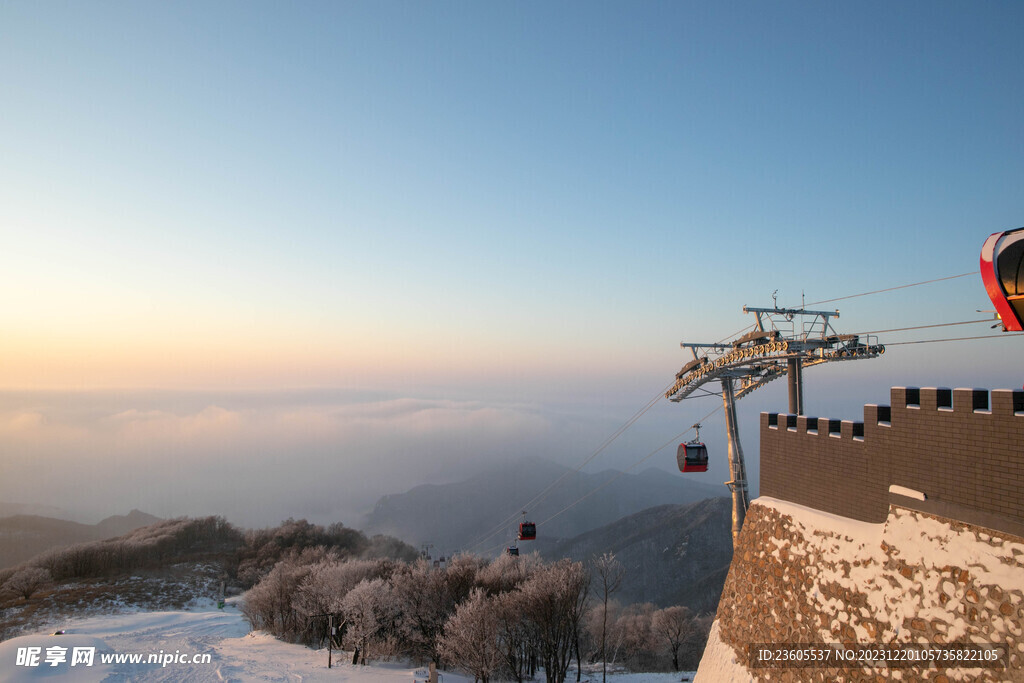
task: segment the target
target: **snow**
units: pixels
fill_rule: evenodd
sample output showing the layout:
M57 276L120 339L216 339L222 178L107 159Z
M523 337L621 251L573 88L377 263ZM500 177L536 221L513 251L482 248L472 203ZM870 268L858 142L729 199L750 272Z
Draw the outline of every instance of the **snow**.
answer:
M694 673L675 673L611 673L607 674L607 680L616 683L676 683L680 681L693 681ZM600 670L595 674L585 674L580 681L584 683L599 683L601 679ZM575 682L575 669L571 669L566 678L566 682L571 683ZM542 676L539 680L543 680Z
M830 532L838 536L849 539L858 545L879 543L886 523L872 523L855 520L786 501L765 496L762 496L754 500L752 504L757 504L774 509L783 514L790 516L796 524L802 527L805 535L809 536L815 531Z
M398 663L377 663L364 666L350 665L351 653L334 651L332 669L327 668L327 649L313 650L300 645L285 643L263 632L252 632L238 609L238 598L232 598L222 611L211 602L198 605L188 611L133 612L91 617L62 624L49 630L64 629L65 635L36 634L18 637L0 643L0 683L43 680L56 682L99 681L194 681L198 683L228 681L321 681L367 683L427 680L427 670ZM188 657L198 653L210 655L210 663L172 662L163 667L160 663L102 664L99 655L113 653L173 656ZM607 677L613 683L673 683L691 678L693 674L637 674L615 673ZM94 647L96 652L93 666L69 665L74 647ZM36 666L17 665L18 649L40 647L40 664ZM51 666L46 663L47 648L67 648L67 661ZM472 679L458 673L443 671L438 674L441 683L471 683ZM582 681L601 681L599 669L597 675L586 672ZM574 670L567 680L575 680Z
M186 679L192 681L357 681L364 683L379 681L423 681L427 674L425 670L394 664L354 666L346 662L344 653L335 651L333 669L327 670L327 649L316 650L279 641L265 633L251 632L234 599L221 611L211 604L189 611L159 612L137 612L87 618L63 625L64 635L27 635L0 643L0 682L46 680L73 681L177 681ZM210 663L172 662L163 667L160 663L101 664L100 653L133 653L188 656L198 653L210 654ZM71 649L75 647L96 647L93 667L71 666L69 661L52 666L45 663L46 649L56 646ZM42 647L41 664L33 667L17 665L18 648ZM444 683L468 683L469 679L454 673L444 672Z
M926 494L919 491L898 485L893 484L889 486L889 493L895 494L922 501L926 500Z
M910 636L909 632L900 632L898 627L906 618L941 619L951 624L947 636L952 640L965 634L969 628L963 618L945 607L939 600L940 591L930 589L940 585L941 568L947 566L967 566L980 582L998 585L1016 585L1020 580L1020 570L1002 562L1013 557L1013 543L1000 549L978 540L972 532L955 530L943 522L894 507L885 523L874 524L848 519L784 501L763 497L756 501L791 517L810 548L829 558L830 562L816 564L816 583L832 583L866 594L870 609L894 626L880 633L880 641L904 640ZM896 572L887 572L883 578L881 569L887 559L883 540L894 555L921 570L909 579ZM835 599L828 599L816 591L815 596L823 612L837 614L844 612L847 606ZM963 588L946 581L945 591L958 599ZM856 627L858 638L866 643L871 641L866 632ZM829 629L822 629L822 641L829 641Z
M988 537L992 543L979 541L973 532L953 530L949 525L930 517L918 516L899 508L893 508L887 523L886 537L892 537L902 559L911 564L927 564L933 566L955 565L966 567L982 583L1012 587L1021 585L1021 569L1014 557L1024 555L1024 544L997 537Z
M698 670L697 675L694 679L695 683L721 683L753 681L755 679L746 667L739 663L732 648L722 641L719 634L719 622L717 618L713 623L705 649Z

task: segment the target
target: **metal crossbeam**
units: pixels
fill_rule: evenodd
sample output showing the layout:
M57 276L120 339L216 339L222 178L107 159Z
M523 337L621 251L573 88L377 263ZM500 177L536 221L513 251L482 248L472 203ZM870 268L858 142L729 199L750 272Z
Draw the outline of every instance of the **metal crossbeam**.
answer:
M733 498L733 536L736 543L748 504L745 468L736 419L735 401L785 374L789 377L790 414L803 414L803 370L823 363L874 358L884 353L885 349L873 335L838 334L831 325L831 320L839 317L839 311L815 311L803 309L744 307L742 311L756 315L756 330L740 336L728 343L706 343L682 342L680 346L691 350L693 357L676 375L676 381L664 396L674 402L682 401L711 382L720 382L727 421L730 473L729 487ZM797 332L794 319L801 318L801 329Z

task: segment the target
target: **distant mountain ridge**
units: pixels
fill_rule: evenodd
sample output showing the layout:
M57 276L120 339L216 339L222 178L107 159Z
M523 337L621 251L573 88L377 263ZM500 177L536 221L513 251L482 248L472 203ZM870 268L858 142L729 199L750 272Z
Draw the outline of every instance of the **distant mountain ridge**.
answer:
M578 472L539 457L529 457L517 462L500 466L457 483L418 486L404 493L382 497L362 525L364 533L392 535L416 546L432 544L436 555L447 555L463 549L483 554L494 554L511 541L513 530L521 518L518 513L521 507L564 476L562 480L527 511L527 519L538 524L538 542L522 544L523 552L539 550L543 553L552 544L584 533L656 505L693 503L707 498L726 496L726 488L651 469L635 474L608 470L596 473Z
M650 602L660 606L685 605L697 613L715 611L732 560L731 499L716 497L685 505L663 505L652 507L576 537L542 548L541 556L552 560L564 557L587 563L606 553L613 552L625 571L621 588L613 597L624 604Z
M134 509L127 515L111 516L94 525L82 524L75 522L36 515L16 515L0 518L0 569L17 565L49 549L90 541L100 540L118 536L162 520L157 517Z
M74 517L71 513L56 506L37 504L9 502L0 501L0 518L9 517L19 515L30 515L47 517L56 519L69 520L73 521Z

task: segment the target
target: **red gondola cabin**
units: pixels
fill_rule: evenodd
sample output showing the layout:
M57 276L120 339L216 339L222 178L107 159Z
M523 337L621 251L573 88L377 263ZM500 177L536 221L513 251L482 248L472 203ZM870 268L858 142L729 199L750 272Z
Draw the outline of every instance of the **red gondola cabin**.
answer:
M536 540L536 524L529 522L522 522L519 526L518 540Z
M708 458L706 445L701 442L680 443L677 452L677 462L681 472L707 472Z
M518 547L512 546L511 546L506 549L506 553L511 556L519 556L519 551Z

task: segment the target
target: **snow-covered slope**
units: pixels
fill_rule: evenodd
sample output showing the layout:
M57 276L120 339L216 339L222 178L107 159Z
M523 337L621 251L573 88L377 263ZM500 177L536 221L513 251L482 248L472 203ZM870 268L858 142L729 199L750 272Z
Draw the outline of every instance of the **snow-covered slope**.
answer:
M64 635L27 635L0 643L0 683L42 680L57 682L98 681L305 681L380 683L387 681L425 681L428 671L399 664L350 665L344 653L335 652L331 669L327 668L327 649L312 650L303 646L284 643L264 633L252 632L238 610L236 598L220 611L211 603L186 611L133 613L91 617L61 625ZM690 678L684 674L617 674L608 678L616 683L668 683ZM93 649L93 662L90 667L83 662L73 665L75 648ZM103 656L142 655L139 663L104 663ZM470 683L472 679L453 672L443 672L444 683ZM192 662L194 655L209 655L207 662ZM601 680L599 671L596 677L584 675L583 680ZM33 666L29 659L33 652L39 659ZM148 663L149 655L155 655L155 663Z
M335 654L334 667L328 671L326 649L319 651L281 642L266 634L252 633L235 605L230 601L224 611L210 605L190 611L170 612L141 612L111 616L98 616L66 624L64 635L28 635L0 643L0 681L25 681L41 679L56 681L146 680L151 681L278 681L291 680L314 681L405 681L423 680L427 672L403 666L381 665L353 667ZM93 664L73 663L74 648L94 648ZM141 663L103 663L103 655L142 655ZM38 665L26 665L26 658L32 647L38 648ZM452 683L464 683L467 679L456 674L446 673L445 680ZM208 662L193 662L194 655L209 655ZM47 662L47 653L52 653L50 659L64 660L52 665ZM151 655L155 655L155 663L147 663Z

